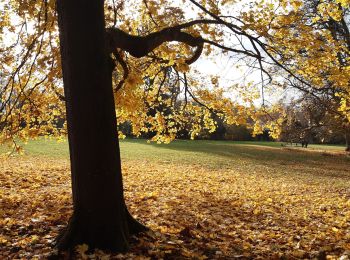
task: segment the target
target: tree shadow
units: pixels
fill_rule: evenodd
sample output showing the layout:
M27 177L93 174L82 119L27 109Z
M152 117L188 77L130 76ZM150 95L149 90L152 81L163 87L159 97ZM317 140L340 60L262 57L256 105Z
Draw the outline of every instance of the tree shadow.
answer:
M200 153L208 157L212 161L198 160L199 163L210 167L218 163L226 167L226 164L238 163L240 162L244 164L253 164L257 167L261 166L278 169L287 168L290 166L300 166L300 170L306 170L308 173L314 171L314 175L324 174L314 170L318 168L327 169L334 172L329 176L336 177L350 177L350 173L349 168L350 158L346 156L332 156L317 152L304 151L300 149L293 150L276 147L261 146L257 145L235 144L234 142L200 141L193 142L189 141L176 141L170 144L150 144L154 147L166 150L170 150L191 153ZM196 163L191 158L190 163Z
M318 219L316 215L312 221L305 221L304 216L300 216L278 212L273 205L261 209L259 213L255 213L253 204L245 203L237 203L234 198L228 199L219 198L210 192L203 192L201 197L194 202L192 194L186 195L182 194L179 200L171 202L172 206L159 212L158 224L161 230L136 241L133 251L140 252L150 257L160 256L165 259L201 259L204 255L208 259L268 259L295 258L297 253L300 258L317 258L322 252L322 246L327 244L328 238L319 238L317 229L304 230L310 226L315 226ZM342 253L341 243L340 239L327 248L327 254L333 254L338 255ZM309 250L295 249L302 237L303 245ZM150 246L154 246L154 251L146 251L139 248ZM283 205L277 210L284 210Z

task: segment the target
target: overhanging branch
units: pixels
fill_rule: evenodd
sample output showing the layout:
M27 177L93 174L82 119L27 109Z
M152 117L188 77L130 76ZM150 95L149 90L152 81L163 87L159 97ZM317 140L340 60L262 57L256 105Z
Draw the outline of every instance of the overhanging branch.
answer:
M139 36L131 35L117 28L107 28L107 34L109 38L110 48L109 52L111 53L115 51L116 49L120 49L129 52L133 56L138 58L143 57L165 42L170 42L175 41L183 43L196 48L194 55L190 59L186 60L186 64L190 64L196 61L200 56L202 52L203 48L203 39L199 36L194 36L188 33L181 31L184 25L179 25L181 26L176 26L167 28L157 32L152 33L146 36Z

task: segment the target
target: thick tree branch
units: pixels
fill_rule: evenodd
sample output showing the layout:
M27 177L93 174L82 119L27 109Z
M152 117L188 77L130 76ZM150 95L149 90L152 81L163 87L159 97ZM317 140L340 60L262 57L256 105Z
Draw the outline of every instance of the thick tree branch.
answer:
M165 42L169 42L174 41L181 42L193 47L197 47L196 51L192 57L186 61L187 64L191 64L197 60L201 54L203 49L203 39L200 37L192 36L191 34L181 31L181 27L176 26L161 30L161 31L152 33L146 36L139 36L131 35L117 28L107 28L107 35L109 36L110 44L110 48L109 52L112 53L118 48L128 52L133 56L138 58L143 57Z

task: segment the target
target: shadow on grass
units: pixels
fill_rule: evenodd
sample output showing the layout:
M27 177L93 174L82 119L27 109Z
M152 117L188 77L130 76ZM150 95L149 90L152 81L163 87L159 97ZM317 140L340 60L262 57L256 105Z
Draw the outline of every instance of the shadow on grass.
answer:
M328 154L326 156L321 153L298 150L285 149L281 147L266 145L260 146L256 143L252 144L238 143L227 141L228 142L218 141L186 141L178 140L180 141L175 141L169 144L157 144L151 143L151 146L157 148L196 153L202 153L217 157L223 157L229 159L242 159L251 160L266 165L270 165L271 163L280 165L293 163L300 163L308 165L328 161L333 164L335 161L344 162L350 162L350 158L343 156L332 156Z
M326 156L318 152L310 152L297 149L293 150L282 148L253 145L237 144L234 142L198 141L176 141L169 144L157 144L153 143L149 144L143 144L139 140L130 142L138 143L138 147L145 147L140 158L149 158L157 163L167 163L192 165L195 164L208 169L239 169L248 174L253 173L285 178L303 178L313 182L324 181L350 181L350 173L349 169L350 163L350 158L345 156Z

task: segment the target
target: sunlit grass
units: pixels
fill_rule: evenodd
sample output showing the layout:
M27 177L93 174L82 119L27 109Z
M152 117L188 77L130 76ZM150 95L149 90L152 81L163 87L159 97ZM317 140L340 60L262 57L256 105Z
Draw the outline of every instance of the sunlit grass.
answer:
M162 156L169 157L170 156L172 160L181 160L186 159L188 152L192 154L196 152L204 153L225 154L238 156L243 150L248 149L252 153L252 147L260 147L257 152L259 155L261 147L282 148L292 148L293 150L308 151L320 151L329 152L336 151L343 152L345 148L344 145L330 145L310 144L307 149L302 149L301 146L291 146L281 142L255 141L219 141L197 140L177 140L169 144L163 144L147 143L147 141L143 139L125 139L120 141L121 152L124 158L133 158L137 159L146 157L155 158L159 156L158 148L162 148L161 151ZM64 140L58 141L54 139L39 138L39 139L29 141L28 143L19 142L18 144L24 147L24 154L29 155L41 155L51 157L60 157L62 158L69 157L68 141ZM0 154L11 152L12 148L7 145L0 145ZM174 159L172 153L177 153L181 156ZM270 155L273 156L275 152L271 152ZM172 152L164 150L165 149L172 150ZM299 157L306 157L303 155Z

